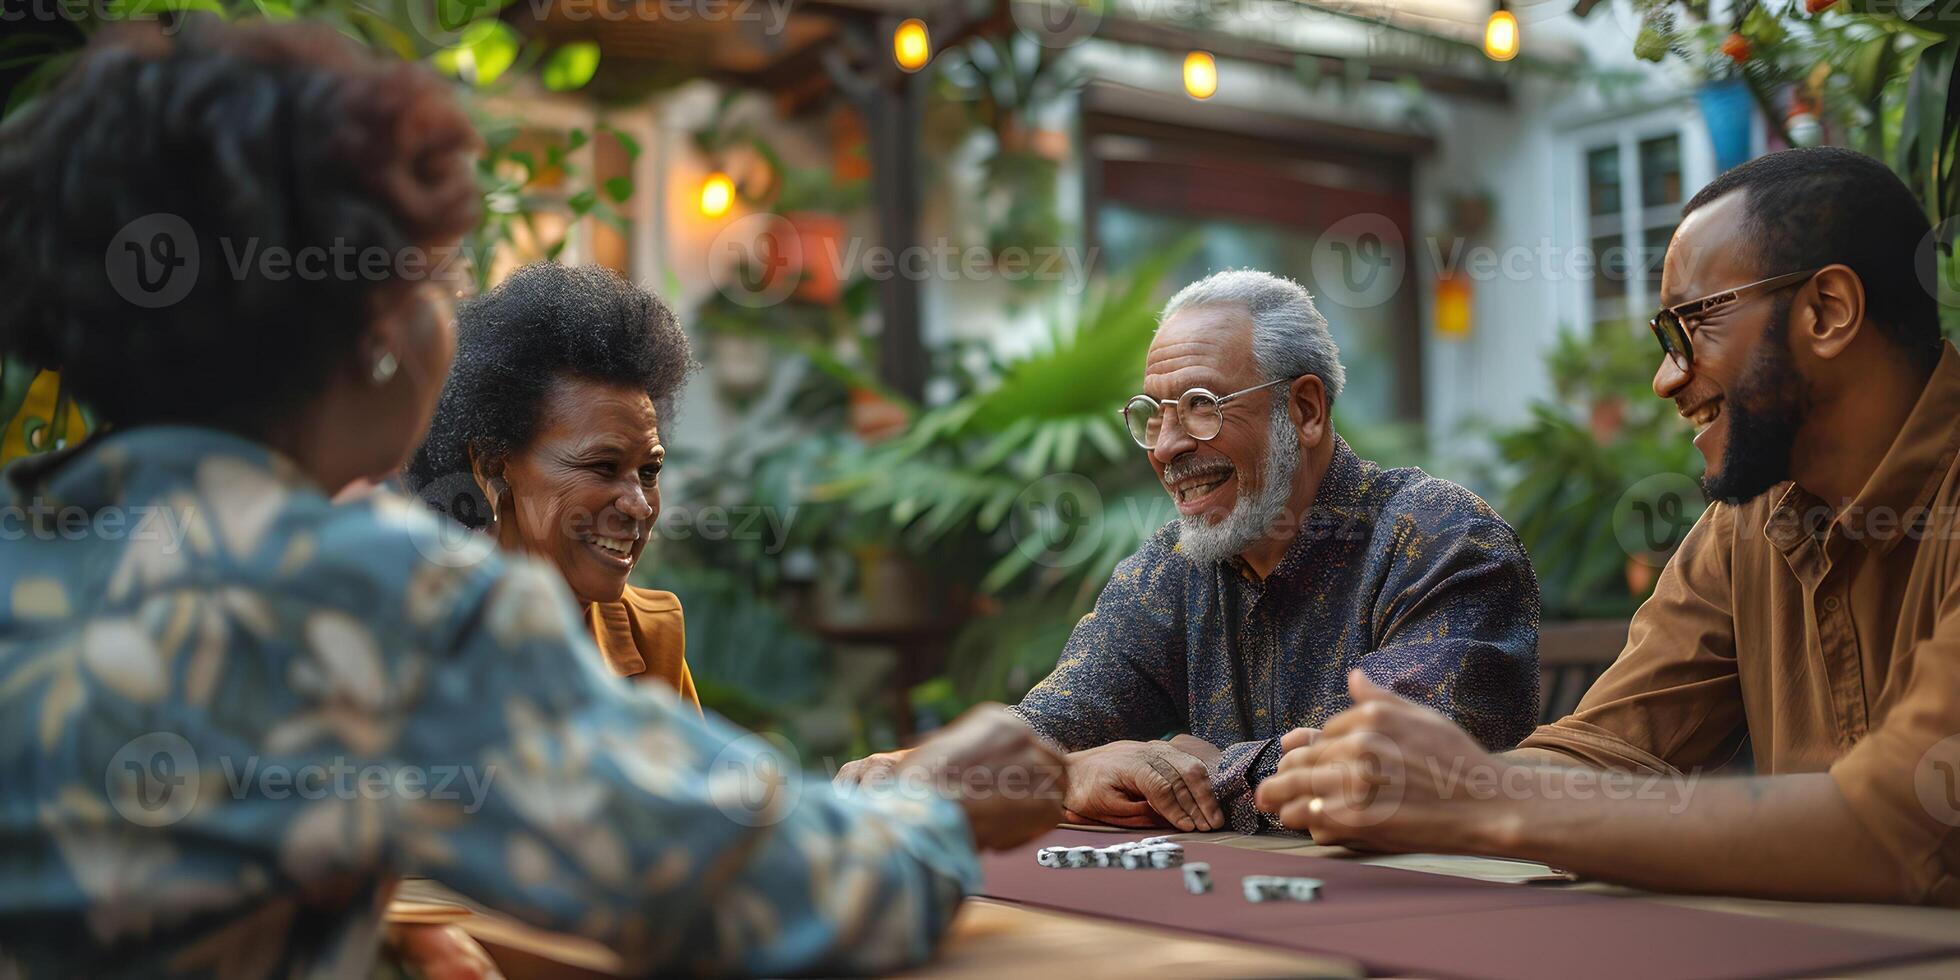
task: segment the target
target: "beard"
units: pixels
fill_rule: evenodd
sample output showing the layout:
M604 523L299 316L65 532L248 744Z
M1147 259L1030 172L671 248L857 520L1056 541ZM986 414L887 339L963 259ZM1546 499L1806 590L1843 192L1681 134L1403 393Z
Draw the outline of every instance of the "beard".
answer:
M1242 491L1232 511L1214 523L1207 522L1203 514L1180 517L1179 552L1197 563L1217 564L1243 552L1263 537L1285 513L1300 460L1298 440L1284 399L1276 397L1259 486L1249 493Z
M1785 297L1775 307L1771 322L1743 376L1724 404L1730 427L1718 474L1702 478L1702 490L1708 498L1735 505L1750 500L1791 478L1791 460L1798 433L1809 414L1811 403L1810 386L1797 370L1786 340L1787 321L1793 298Z

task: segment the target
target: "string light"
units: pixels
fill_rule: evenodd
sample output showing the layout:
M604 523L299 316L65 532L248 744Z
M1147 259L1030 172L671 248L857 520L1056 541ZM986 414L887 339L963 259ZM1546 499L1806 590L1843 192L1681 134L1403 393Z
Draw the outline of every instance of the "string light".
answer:
M1483 50L1487 57L1496 62L1506 62L1515 58L1520 50L1520 32L1517 18L1502 2L1488 18L1484 35Z
M718 171L708 175L702 186L699 199L699 207L704 216L710 218L718 218L728 213L733 204L735 196L735 186L728 174Z
M1208 99L1217 92L1218 84L1217 66L1213 55L1204 51L1192 51L1186 57L1183 68L1183 79L1185 90L1191 97L1201 100Z
M916 72L925 66L930 59L931 49L926 23L917 18L910 18L901 22L894 31L893 40L894 57L898 65L907 72Z

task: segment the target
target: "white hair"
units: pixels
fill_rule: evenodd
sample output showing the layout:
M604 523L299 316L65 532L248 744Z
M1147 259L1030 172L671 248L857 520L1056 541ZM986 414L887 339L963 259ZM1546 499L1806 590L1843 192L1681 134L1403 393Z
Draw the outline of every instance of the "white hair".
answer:
M1185 308L1232 306L1247 308L1252 322L1252 348L1257 366L1265 381L1275 381L1310 374L1320 378L1330 405L1343 389L1345 377L1337 346L1322 315L1307 290L1293 280L1250 269L1220 271L1182 288L1165 306L1159 318L1160 325Z

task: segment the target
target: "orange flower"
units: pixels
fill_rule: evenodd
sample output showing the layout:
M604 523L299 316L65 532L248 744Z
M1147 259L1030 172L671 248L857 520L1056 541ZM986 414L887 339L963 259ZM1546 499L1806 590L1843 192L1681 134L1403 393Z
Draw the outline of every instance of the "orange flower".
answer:
M1748 60L1751 54L1751 48L1746 38L1740 32L1730 34L1720 46L1720 50L1738 65Z

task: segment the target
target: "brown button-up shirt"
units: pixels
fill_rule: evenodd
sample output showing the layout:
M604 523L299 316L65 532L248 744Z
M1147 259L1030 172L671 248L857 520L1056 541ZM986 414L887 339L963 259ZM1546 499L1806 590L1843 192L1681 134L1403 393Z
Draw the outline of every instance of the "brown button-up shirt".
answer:
M1834 510L1800 487L1788 483L1740 506L1711 505L1661 575L1654 596L1634 615L1627 646L1569 717L1538 729L1522 746L1553 750L1603 768L1664 771L1719 765L1732 757L1747 734L1759 773L1831 772L1857 816L1892 855L1911 891L1925 900L1960 905L1960 666L1960 356L1949 344L1919 401L1866 486L1847 506Z

